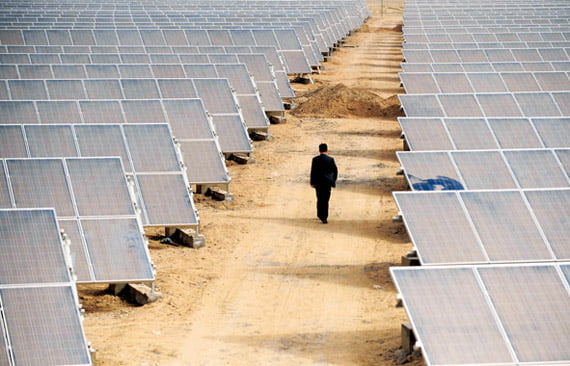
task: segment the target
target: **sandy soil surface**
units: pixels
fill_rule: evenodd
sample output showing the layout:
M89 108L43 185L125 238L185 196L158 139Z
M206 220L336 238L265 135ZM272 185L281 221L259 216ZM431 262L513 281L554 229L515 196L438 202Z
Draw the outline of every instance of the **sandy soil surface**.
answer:
M298 109L287 115L287 123L271 126L272 141L255 142L254 163L246 165L228 164L233 180L231 187L234 201L217 202L197 194L196 199L207 246L198 250L159 243L161 231L149 232L151 255L158 268L156 286L165 297L154 304L137 307L105 292L103 287L80 288L80 298L86 311L84 324L87 337L96 350L96 365L347 365L391 365L404 362L421 366L421 358L399 358L400 325L407 320L404 309L395 307L396 293L388 272L411 247L403 225L390 221L397 211L390 192L405 189L404 179L395 175L399 166L394 152L402 147L396 116L400 113L395 95L402 92L399 85L402 3L396 0L386 0L382 18L378 2L369 3L373 16L361 31L349 38L345 46L336 52L320 75L314 75L315 84L306 85L296 84ZM327 142L339 168L339 182L332 195L329 225L324 225L316 218L315 195L308 182L310 163L320 142Z

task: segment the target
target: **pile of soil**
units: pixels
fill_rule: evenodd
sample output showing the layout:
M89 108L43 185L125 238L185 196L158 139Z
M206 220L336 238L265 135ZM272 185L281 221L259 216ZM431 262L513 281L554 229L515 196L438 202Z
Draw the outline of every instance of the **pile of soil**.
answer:
M340 83L333 86L323 86L302 96L297 99L298 107L292 112L295 116L300 117L344 118L351 117L377 117L394 118L399 116L403 116L398 98L394 95L386 99L382 98L375 94L364 89L350 88Z

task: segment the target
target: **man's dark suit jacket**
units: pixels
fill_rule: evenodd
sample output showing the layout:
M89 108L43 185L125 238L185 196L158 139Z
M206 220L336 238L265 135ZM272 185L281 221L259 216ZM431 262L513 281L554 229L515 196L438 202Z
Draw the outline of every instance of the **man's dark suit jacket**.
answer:
M317 187L321 187L325 186L332 187L336 187L336 183L338 172L334 159L326 154L321 153L321 154L313 158L312 162L310 178L310 185Z

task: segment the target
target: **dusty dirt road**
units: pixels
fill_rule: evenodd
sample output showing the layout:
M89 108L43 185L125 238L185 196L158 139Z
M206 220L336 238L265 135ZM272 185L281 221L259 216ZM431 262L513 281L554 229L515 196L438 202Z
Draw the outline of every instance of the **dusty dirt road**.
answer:
M151 255L158 267L157 288L165 295L161 301L142 307L135 307L96 288L86 288L79 291L86 311L85 331L97 351L96 365L381 365L393 365L398 355L401 323L406 321L404 309L394 307L396 294L387 267L397 264L411 246L402 224L391 223L391 217L398 213L390 192L405 189L403 178L394 176L399 166L394 152L402 147L394 98L383 100L401 92L397 75L400 60L402 1L387 0L381 18L379 4L370 2L372 17L362 30L349 38L347 45L336 52L312 85L297 85L300 108L287 116L288 123L271 126L272 140L256 143L253 156L257 162L245 166L231 165L233 202L216 202L196 196L207 246L198 250L161 244L151 240ZM339 169L339 182L332 194L329 224L324 226L316 217L315 194L308 181L310 162L320 142L327 142ZM410 360L412 364L422 364L418 358Z

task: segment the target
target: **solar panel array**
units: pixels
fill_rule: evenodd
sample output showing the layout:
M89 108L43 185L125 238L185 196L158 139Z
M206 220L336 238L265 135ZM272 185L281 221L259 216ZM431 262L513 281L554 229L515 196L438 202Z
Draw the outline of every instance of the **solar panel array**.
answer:
M39 250L27 254L24 247L0 251L0 276L57 273L73 268L76 277L24 285L5 284L0 278L0 365L91 364L78 315L74 283L153 282L154 272L144 237L143 227L191 228L199 235L199 221L191 187L221 186L229 191L230 177L224 160L234 153L253 153L250 132L268 132L270 117L284 114L286 102L295 96L288 77L318 72L325 55L353 30L360 27L369 14L364 0L298 1L147 1L132 3L117 0L85 1L1 1L0 7L0 213L25 209L55 208L54 233L61 228L70 240L70 263L46 263L55 258ZM30 233L36 239L45 237L38 232L41 218L26 224L27 235L19 240L27 243ZM11 254L21 249L27 263ZM37 248L46 248L49 243L41 242Z
M403 71L400 78L407 94L399 96L406 116L399 119L407 151L397 154L412 192L394 192L395 199L423 268L392 268L391 272L400 293L427 363L431 365L552 365L570 363L570 354L565 344L570 337L570 319L566 310L570 302L570 253L568 249L570 229L570 69L570 7L567 2L552 0L458 2L451 0L414 0L406 2L404 16Z
M90 365L91 361L87 343L83 331L78 299L70 268L69 257L60 233L54 209L0 209L0 247L1 251L0 266L0 364L45 365L65 364Z

